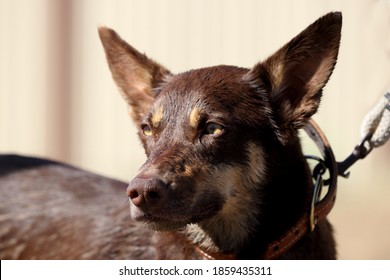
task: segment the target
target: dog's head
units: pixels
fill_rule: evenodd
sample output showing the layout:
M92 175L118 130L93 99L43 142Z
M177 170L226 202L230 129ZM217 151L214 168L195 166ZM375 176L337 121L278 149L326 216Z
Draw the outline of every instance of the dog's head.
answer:
M112 29L100 28L99 32L113 77L130 107L133 119L139 129L139 134L147 155L147 160L129 186L128 192L131 202L131 213L134 218L158 230L176 229L194 223L220 223L228 232L231 227L247 227L261 209L261 193L267 193L266 186L272 179L272 165L267 154L278 155L282 149L297 141L297 131L318 109L323 87L332 73L337 58L341 28L341 13L331 13L316 21L266 60L249 69L230 66L218 66L174 74L159 64L140 53L120 38Z

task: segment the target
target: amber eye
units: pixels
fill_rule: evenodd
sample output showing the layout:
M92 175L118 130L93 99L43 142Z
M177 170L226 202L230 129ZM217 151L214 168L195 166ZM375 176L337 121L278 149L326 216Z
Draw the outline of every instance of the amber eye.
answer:
M152 136L153 132L152 134L152 130L149 125L145 124L141 126L142 133L146 136Z
M212 122L211 122L206 125L205 132L206 135L214 136L214 137L222 135L224 131L224 127L222 125Z

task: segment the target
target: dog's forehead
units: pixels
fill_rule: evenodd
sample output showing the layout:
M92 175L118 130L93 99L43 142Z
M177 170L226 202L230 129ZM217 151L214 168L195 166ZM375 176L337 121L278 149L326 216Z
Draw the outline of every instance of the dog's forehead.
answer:
M232 66L216 66L212 67L193 70L172 76L168 81L159 88L155 101L150 110L149 117L153 125L159 126L161 122L170 121L189 124L191 128L196 128L201 119L205 119L224 120L240 122L250 125L255 125L264 120L264 113L262 109L266 104L264 97L248 80L246 76L249 69Z
M232 66L221 65L211 67L192 70L182 73L173 76L171 80L166 85L164 89L166 91L180 91L184 94L191 92L197 92L207 94L215 93L226 90L230 90L242 84L242 77L247 73L248 69Z
M193 70L178 74L171 77L168 82L161 87L153 107L153 111L158 115L161 115L161 111L172 109L183 112L184 110L195 120L202 110L211 109L217 110L218 108L225 107L238 102L245 90L244 88L249 86L243 80L243 76L247 73L248 69L231 66L216 66L212 67Z

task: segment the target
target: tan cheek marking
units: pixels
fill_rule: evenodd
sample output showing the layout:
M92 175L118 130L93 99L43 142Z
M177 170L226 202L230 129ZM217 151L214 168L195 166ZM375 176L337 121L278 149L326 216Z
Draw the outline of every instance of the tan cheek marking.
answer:
M158 107L156 111L153 114L151 120L152 124L154 127L158 127L163 117L163 107L161 106L159 107Z
M194 128L197 128L198 125L200 120L201 114L201 112L199 108L195 108L191 111L190 116L190 126Z
M191 177L195 174L193 174L193 171L191 167L192 166L186 165L185 164L185 169L183 173L185 176Z
M247 185L245 172L247 171L245 167L236 165L222 168L214 172L215 180L213 186L219 190L219 191L226 200L222 209L213 219L219 228L223 228L223 232L229 232L229 235L221 237L231 244L238 244L246 239L248 232L250 232L257 226L256 217L258 217L259 213L257 205L262 198L251 195L250 188L253 188Z
M263 151L253 143L249 143L246 148L249 156L249 165L247 168L247 174L251 184L249 185L257 185L260 183L264 183L266 176L266 171L265 167L266 165L264 157Z

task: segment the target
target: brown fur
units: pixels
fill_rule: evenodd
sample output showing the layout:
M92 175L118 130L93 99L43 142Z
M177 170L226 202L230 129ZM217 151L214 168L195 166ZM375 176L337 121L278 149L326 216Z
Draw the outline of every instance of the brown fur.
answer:
M268 243L279 237L309 209L311 178L310 172L301 150L297 132L317 110L324 87L332 72L336 62L340 38L341 13L331 13L319 19L269 58L250 69L228 66L218 66L188 71L176 75L131 47L112 30L100 27L99 33L113 77L130 108L148 159L127 188L130 204L131 220L125 213L121 195L125 188L125 184L62 165L52 164L31 167L22 171L15 167L1 178L1 190L9 196L2 205L0 258L157 258L170 259L201 258L194 245L209 252L234 254L238 259L252 259L261 256ZM289 251L279 258L286 259L335 259L336 251L330 224L326 220L319 223L313 232L307 234ZM36 247L46 243L50 249L40 252Z

